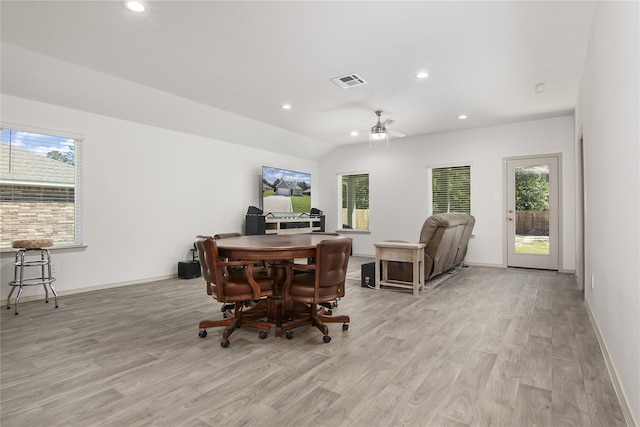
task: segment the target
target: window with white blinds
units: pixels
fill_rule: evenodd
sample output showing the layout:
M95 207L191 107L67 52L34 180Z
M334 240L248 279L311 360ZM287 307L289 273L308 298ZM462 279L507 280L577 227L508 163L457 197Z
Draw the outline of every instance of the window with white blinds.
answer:
M346 174L337 176L341 187L339 206L341 206L342 220L342 229L369 230L369 173L360 173L356 174Z
M471 165L464 165L462 166L456 166L431 168L432 211L433 214L441 213L454 212L471 213Z
M82 141L77 137L36 132L3 126L0 141L0 247L10 246L13 240L32 238L52 238L55 245L82 245L81 175Z

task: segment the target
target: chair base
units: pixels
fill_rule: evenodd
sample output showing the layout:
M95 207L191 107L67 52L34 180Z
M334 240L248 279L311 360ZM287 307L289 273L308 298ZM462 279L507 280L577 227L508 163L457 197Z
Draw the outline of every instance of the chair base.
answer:
M331 315L328 309L322 306L319 308L317 304L308 304L308 312L297 314L295 318L282 324L282 329L286 331L285 335L287 339L291 339L293 336L293 329L308 325L314 326L323 333L323 340L326 344L331 340L328 327L325 323L343 323L343 331L347 331L350 320L349 315Z
M261 330L259 337L262 339L266 338L272 324L267 321L259 321L259 319L263 319L267 317L267 308L265 300L262 300L254 306L245 310L245 302L241 301L235 303L234 313L233 317L230 317L219 320L204 320L199 323L200 332L199 335L202 339L207 336L206 328L221 327L225 327L222 336L221 346L225 348L229 346L229 337L237 328L244 327L248 327Z

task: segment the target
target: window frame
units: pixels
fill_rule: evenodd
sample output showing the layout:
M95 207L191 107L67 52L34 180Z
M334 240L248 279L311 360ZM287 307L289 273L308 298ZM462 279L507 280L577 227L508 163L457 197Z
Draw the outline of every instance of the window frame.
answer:
M337 217L339 222L338 231L348 233L370 233L370 215L371 209L370 205L371 201L371 176L370 171L366 170L367 171L361 171L339 172L336 174L337 178ZM343 194L342 189L343 181L343 177L348 176L356 176L359 175L367 175L368 183L367 199L369 206L367 209L368 212L367 229L361 228L362 229L354 228L343 228L344 224L342 220L343 216Z
M86 247L83 240L84 221L83 208L84 196L83 173L84 149L85 135L77 133L46 128L9 122L2 122L0 125L0 130L9 129L13 131L18 131L71 139L74 139L74 151L75 151L74 164L74 242L54 242L55 247L60 248L67 248ZM11 245L0 245L0 252L4 252L12 250Z
M434 200L433 193L433 170L438 169L462 167L469 167L469 178L470 182L469 187L469 200L470 214L472 210L473 200L473 162L469 161L460 161L462 162L457 162L441 164L427 165L427 194L428 216L429 216L434 214L433 204Z

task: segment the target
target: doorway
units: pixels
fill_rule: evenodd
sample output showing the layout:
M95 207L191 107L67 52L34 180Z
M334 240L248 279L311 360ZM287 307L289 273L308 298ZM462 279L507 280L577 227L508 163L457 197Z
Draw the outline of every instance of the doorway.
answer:
M538 157L511 158L506 160L507 210L505 217L507 233L507 266L538 269L559 270L559 170L559 154Z

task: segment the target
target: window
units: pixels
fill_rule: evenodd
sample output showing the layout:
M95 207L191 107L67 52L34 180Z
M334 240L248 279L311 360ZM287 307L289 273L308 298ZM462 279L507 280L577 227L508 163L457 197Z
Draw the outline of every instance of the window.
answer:
M350 174L340 175L338 178L341 188L339 206L341 206L342 229L369 230L369 173L360 173L358 174Z
M435 214L439 213L454 212L471 213L471 207L470 165L455 166L431 168L432 213Z
M55 245L82 245L81 199L81 139L71 136L42 133L3 127L0 140L0 247L10 247L12 240L30 238L52 238Z

